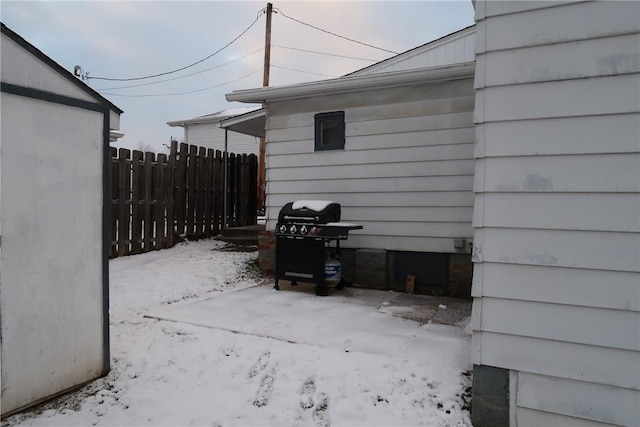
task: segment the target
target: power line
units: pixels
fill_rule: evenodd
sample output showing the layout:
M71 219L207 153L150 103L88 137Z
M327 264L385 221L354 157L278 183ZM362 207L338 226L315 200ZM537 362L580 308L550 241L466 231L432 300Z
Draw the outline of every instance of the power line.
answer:
M359 60L373 62L378 62L379 60L364 58L355 57L343 55L329 53L316 51L297 48L289 47L273 44L272 43L272 47L274 47L291 50L304 52L316 54L329 56Z
M147 86L167 82L176 80L204 73L230 64L236 62L253 55L264 50L264 47L259 49L248 54L225 63L196 72L172 78L146 83L115 87L96 89L98 92L108 90L113 90L129 88Z
M393 51L375 46L367 43L361 42L357 40L346 37L318 27L289 16L287 15L279 9L274 9L275 12L282 15L284 17L304 25L323 32L346 40L366 46L372 48L390 53L397 55L399 53Z
M126 97L149 97L172 96L190 94L204 91L216 88L230 84L239 81L248 77L258 72L258 71L262 71L262 67L261 67L237 79L220 84L204 88L194 90L190 91L173 93L151 94L140 94L136 95L126 94L122 94L103 92L99 92L104 95Z
M87 79L103 80L110 81L131 81L142 80L161 76L175 73L192 67L210 58L227 48L241 37L248 31L252 28L254 24L258 21L260 17L264 12L264 10L260 10L255 19L249 26L230 42L221 48L206 57L186 66L180 68L165 72L140 77L128 78L117 78L97 77L93 77L87 76Z
M313 72L302 70L291 68L275 65L272 62L271 67L283 69L293 71L310 74L316 75L333 78L337 78L338 76L322 74L320 73Z

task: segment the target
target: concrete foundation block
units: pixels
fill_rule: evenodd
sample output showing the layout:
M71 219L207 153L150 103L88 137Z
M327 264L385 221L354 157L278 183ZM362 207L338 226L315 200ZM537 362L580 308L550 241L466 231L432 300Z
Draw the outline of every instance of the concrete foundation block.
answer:
M272 274L275 273L276 242L276 240L274 233L270 231L261 231L258 236L258 266L261 271L268 274Z
M474 427L509 427L509 370L505 369L481 365L474 365L473 372L473 394L471 418Z
M369 288L382 289L386 289L386 279L387 251L380 249L359 249L355 251L356 280L356 284Z

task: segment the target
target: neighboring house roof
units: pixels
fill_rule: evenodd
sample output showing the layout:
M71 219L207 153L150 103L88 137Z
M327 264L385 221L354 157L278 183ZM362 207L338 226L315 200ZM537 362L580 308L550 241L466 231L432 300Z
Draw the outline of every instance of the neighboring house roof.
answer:
M475 62L454 65L390 73L348 77L305 83L287 86L269 87L236 91L226 95L226 100L252 103L268 101L296 99L319 95L327 95L352 92L383 87L403 86L424 83L435 83L473 77L475 68Z
M345 77L352 76L359 76L391 72L450 65L468 62L473 62L475 58L475 40L476 28L474 24L470 26L387 59L353 72L346 74Z
M170 121L166 123L172 127L185 127L185 125L211 123L218 123L227 118L253 112L261 109L260 105L251 107L239 107L239 108L223 110L218 112L193 118L180 120Z
M284 86L266 87L235 91L226 95L226 100L250 103L257 103L269 101L296 99L312 96L354 92L369 89L408 85L429 82L434 83L472 77L475 71L475 26L471 26L357 71L338 78Z
M94 90L52 59L12 30L8 28L5 24L0 22L1 29L1 33L5 35L58 73L72 83L96 99L98 103L107 105L111 110L119 115L124 111Z

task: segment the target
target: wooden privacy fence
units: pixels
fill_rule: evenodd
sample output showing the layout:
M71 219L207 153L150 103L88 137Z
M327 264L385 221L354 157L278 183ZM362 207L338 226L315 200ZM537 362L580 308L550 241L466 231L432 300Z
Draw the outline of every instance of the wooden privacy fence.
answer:
M223 228L256 224L257 208L257 157L253 155L227 153L225 163L225 152L180 143L180 150L174 140L169 155L137 151L111 148L110 180L111 186L111 234L110 257L115 257L172 247L177 242L184 238L195 239L215 236Z

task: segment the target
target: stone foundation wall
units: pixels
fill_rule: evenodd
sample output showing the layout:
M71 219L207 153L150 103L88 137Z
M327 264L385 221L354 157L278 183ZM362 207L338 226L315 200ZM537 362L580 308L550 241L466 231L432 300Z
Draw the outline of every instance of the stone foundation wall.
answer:
M406 277L399 277L398 264L402 256L423 257L430 259L435 259L436 265L416 263L415 272L416 280L415 293L446 295L470 298L473 267L470 254L461 253L445 254L412 253L389 251L381 249L354 249L346 248L341 250L342 274L345 284L366 288L404 292L406 284ZM258 246L259 250L258 263L260 270L268 274L275 274L276 237L272 231L261 231L258 237ZM438 284L424 283L427 278L438 275L439 279Z

